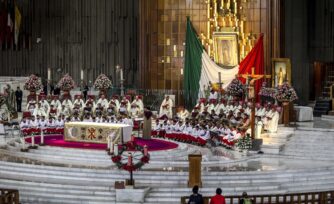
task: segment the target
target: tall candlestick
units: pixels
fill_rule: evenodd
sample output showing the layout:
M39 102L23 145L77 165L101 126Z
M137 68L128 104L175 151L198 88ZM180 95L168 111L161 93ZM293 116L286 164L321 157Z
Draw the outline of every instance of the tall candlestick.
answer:
M208 45L208 55L211 56L211 47L212 46Z
M123 78L123 69L120 69L120 79L122 82Z
M35 144L35 137L33 136L31 137L32 143L31 143L34 148Z
M230 9L230 0L227 0L226 8L229 9Z
M110 149L110 137L108 135L107 140L107 148Z
M244 33L244 21L242 20L240 20L240 33Z

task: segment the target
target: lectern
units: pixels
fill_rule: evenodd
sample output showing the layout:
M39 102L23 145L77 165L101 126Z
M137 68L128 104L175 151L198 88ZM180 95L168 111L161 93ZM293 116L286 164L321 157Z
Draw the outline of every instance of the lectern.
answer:
M201 176L201 167L202 155L198 154L190 154L189 156L188 154L189 168L189 172L188 187L192 187L191 188L196 185L197 185L200 187L202 187Z

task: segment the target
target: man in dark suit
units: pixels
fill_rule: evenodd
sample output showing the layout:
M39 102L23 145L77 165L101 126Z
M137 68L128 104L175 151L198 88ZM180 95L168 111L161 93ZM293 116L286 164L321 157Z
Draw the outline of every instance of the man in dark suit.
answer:
M23 93L21 89L19 88L21 87L17 87L17 90L15 92L16 100L17 108L17 112L21 112L22 101Z

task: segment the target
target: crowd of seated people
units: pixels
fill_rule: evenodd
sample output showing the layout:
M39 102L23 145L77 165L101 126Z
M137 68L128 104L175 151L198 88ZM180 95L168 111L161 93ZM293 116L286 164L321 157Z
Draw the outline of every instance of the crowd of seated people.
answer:
M218 103L216 98L210 96L209 99L201 98L190 113L182 107L175 118L170 118L166 115L160 114L160 118L155 122L155 126L153 130L153 135L160 136L176 140L204 145L209 141L216 145L221 144L229 148L233 147L239 138L251 133L250 127L251 111L251 104L243 101L238 101L223 99ZM260 135L263 130L270 132L276 132L279 118L279 114L275 105L265 103L262 105L256 103L255 118L256 129ZM215 97L214 93L211 94Z
M111 123L127 124L133 126L133 118L143 117L144 107L141 96L136 96L132 102L130 102L131 97L129 96L123 97L121 101L118 100L118 96L114 96L109 100L102 94L96 101L94 96L89 96L86 102L83 100L81 95L76 95L72 101L70 97L64 97L62 101L56 96L54 96L48 101L45 96L40 97L38 103L35 98L30 98L27 105L26 110L23 114L23 118L20 124L22 130L38 129L38 130L50 128L63 129L65 122L83 121L84 122Z

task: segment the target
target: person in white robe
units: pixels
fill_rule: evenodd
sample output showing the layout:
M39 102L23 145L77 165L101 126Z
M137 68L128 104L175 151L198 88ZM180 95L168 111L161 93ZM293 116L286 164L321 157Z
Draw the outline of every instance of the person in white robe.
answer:
M209 98L208 96L209 101L212 99L217 100L218 98L218 93L212 89L211 90L209 94Z
M106 99L104 94L103 93L97 102L98 105L99 103L103 106L101 107L104 107L104 109L107 109L109 104L108 100Z
M131 104L127 97L124 96L121 102L121 104L125 104L126 106L127 112L129 113L131 108Z
M120 108L120 103L118 99L117 100L117 96L113 96L109 103L110 104L111 103L115 105L117 110Z
M268 117L266 123L263 124L265 124L265 128L263 129L267 130L267 131L272 133L277 132L279 116L279 114L276 110L276 107L272 107L271 111L268 112ZM270 120L269 118L270 116Z
M46 128L47 122L47 121L43 115L39 121L39 128L44 129Z
M33 114L36 118L37 115L42 116L43 116L47 117L47 113L45 112L44 108L41 107L41 103L38 103L37 107L34 109Z
M185 121L185 119L189 117L190 115L189 111L182 106L180 109L180 110L177 114L178 118L180 118L180 120Z
M216 105L215 110L216 113L220 113L222 109L225 113L226 108L226 104L225 100L222 99L221 102Z
M39 124L35 117L33 115L30 121L29 127L32 128L38 128Z
M200 99L198 103L195 105L194 109L198 109L198 111L200 114L203 113L203 112L205 108L205 100L204 99Z
M81 95L76 95L75 99L73 103L75 106L75 104L79 104L80 106L81 111L85 106L85 103L82 98Z
M141 113L145 112L144 111L144 105L142 99L137 95L131 104L131 106L134 105L138 106L140 114Z
M63 105L67 108L71 110L73 108L73 104L69 98L67 98L62 102L62 106Z
M53 118L49 118L47 122L46 127L51 128L57 127L56 126L55 122Z
M44 97L43 97L40 102L41 104L41 106L44 110L47 116L48 115L49 115L50 110L50 106L48 102L49 101L46 101Z
M211 113L213 109L214 111L215 109L215 107L214 100L210 100L209 104L206 106L208 114L209 113Z
M160 107L159 116L160 117L166 116L171 119L173 116L172 112L173 102L168 95L167 95L163 101Z
M59 113L59 115L64 115L65 117L69 117L71 114L71 109L65 106L65 105L66 104L62 105L62 107Z
M139 106L136 104L132 104L131 107L130 112L130 116L133 118L137 118L142 114L140 114L141 112Z
M19 125L20 127L20 129L25 129L30 127L30 120L26 119L28 118L23 118Z
M53 105L56 109L57 107L58 113L61 109L61 103L57 96L53 96L53 98L50 104L50 106Z

